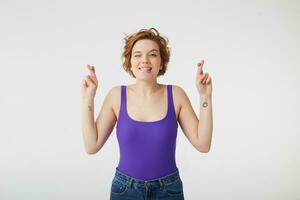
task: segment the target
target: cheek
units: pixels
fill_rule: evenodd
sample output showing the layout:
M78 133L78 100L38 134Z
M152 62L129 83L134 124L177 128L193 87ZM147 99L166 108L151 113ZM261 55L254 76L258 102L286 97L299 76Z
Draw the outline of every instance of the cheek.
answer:
M137 62L135 59L132 59L130 60L131 66L135 66Z
M157 59L158 62L161 62L161 58L160 55Z
M156 59L156 61L154 61L158 64L156 65L161 65L161 59Z

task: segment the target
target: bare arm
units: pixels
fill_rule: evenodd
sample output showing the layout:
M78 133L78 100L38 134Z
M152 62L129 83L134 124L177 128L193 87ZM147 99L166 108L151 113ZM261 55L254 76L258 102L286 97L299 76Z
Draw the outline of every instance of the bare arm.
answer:
M198 132L198 137L200 144L207 153L210 150L212 138L213 127L213 123L212 104L212 96L201 96L200 94L200 108L199 117Z
M91 154L94 150L95 145L96 147L97 135L97 131L96 126L94 120L94 99L82 99L82 130L84 143L86 152L89 154Z
M116 123L117 119L115 114L113 110L113 105L117 98L120 89L119 85L111 89L108 93L103 102L101 109L95 123L94 118L94 103L89 100L83 101L83 135L87 154L94 154L98 152L103 146L111 134ZM89 108L90 107L93 109L89 110Z
M199 120L193 109L190 101L183 89L176 85L174 88L179 101L181 106L178 119L180 125L183 132L191 144L200 152L205 153L209 152L211 144L212 132L212 123L213 125L212 116L212 110L211 97L200 96L200 109ZM207 107L203 107L202 105L205 101L208 104Z
M197 150L201 152L205 153L209 152L211 146L213 127L212 99L212 80L208 73L203 73L203 68L204 60L197 64L198 68L196 76L196 86L200 95L200 107L199 120L197 117L193 109L190 101L186 94L185 94L184 90L179 87L174 87L176 88L181 107L179 114L179 122L184 133L188 139Z
M90 74L83 80L82 91L82 130L85 149L88 154L94 154L98 152L102 147L105 143L110 135L114 127L116 120L116 116L113 110L113 106L116 100L117 100L116 96L119 91L118 86L114 87L110 90L105 98L101 109L96 121L96 123L94 119L94 99L95 95L98 85L98 81L96 75L94 66L88 64L87 66L90 72Z

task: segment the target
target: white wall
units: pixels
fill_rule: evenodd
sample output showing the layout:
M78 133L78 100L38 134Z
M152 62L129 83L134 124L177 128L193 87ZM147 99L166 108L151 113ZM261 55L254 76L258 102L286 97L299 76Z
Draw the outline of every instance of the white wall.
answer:
M81 81L88 73L85 65L89 63L94 64L100 85L96 95L95 116L99 112L104 96L113 85L130 84L135 81L121 68L121 57L124 36L144 28L154 27L169 38L172 53L168 71L164 77L159 78L159 82L179 85L184 88L193 104L196 113L199 114L199 97L195 85L196 64L201 58L205 60L204 70L211 74L213 82L213 105L214 127L211 151L207 154L200 153L187 141L179 127L176 159L184 185L185 198L189 200L203 199L210 200L228 199L285 200L300 199L299 184L299 134L300 94L299 90L300 14L300 5L299 1L163 1L113 1L58 1L0 1L0 8L0 163L0 199L7 200L23 199L38 200L77 200L88 199L92 200L109 198L110 186L119 157L119 153L115 130L101 151L94 155L85 154L81 129Z

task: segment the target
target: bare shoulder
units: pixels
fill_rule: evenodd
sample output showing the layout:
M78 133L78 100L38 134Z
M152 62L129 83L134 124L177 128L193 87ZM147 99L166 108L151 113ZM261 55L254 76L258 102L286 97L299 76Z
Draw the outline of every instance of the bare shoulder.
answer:
M173 89L173 93L174 92L178 94L182 94L181 95L186 92L184 90L181 86L177 85L172 85Z
M121 86L119 85L115 86L113 86L109 91L107 95L107 97L109 100L111 104L111 106L113 110L116 117L118 116L119 109L120 107L121 91Z
M119 85L115 86L114 86L109 90L108 95L109 95L114 99L119 95L120 97L120 94L121 86Z
M189 100L187 95L183 88L177 85L172 85L173 100L174 102L175 108L177 119L178 121L180 113L183 107L184 106L188 104L189 104Z
M173 91L174 100L177 101L181 108L182 104L184 104L188 99L188 97L186 93L183 88L177 85L172 85Z

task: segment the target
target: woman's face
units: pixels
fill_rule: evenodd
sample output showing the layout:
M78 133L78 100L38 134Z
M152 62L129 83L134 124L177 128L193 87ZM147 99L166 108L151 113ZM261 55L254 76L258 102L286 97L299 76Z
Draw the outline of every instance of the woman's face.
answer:
M160 53L158 44L154 41L147 39L144 39L137 41L133 47L131 55L131 69L136 78L143 79L145 79L156 78L158 74L161 68L162 70Z

